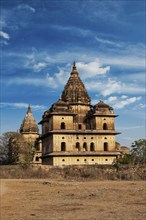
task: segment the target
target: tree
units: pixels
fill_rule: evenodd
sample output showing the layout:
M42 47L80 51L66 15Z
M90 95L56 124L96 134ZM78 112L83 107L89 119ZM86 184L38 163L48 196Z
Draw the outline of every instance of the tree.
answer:
M126 154L116 160L116 164L130 164L131 162L131 155Z
M144 139L140 139L133 142L135 143L132 143L131 148L131 154L126 154L116 160L115 164L131 164L133 165L140 164L138 165L143 164L141 165L146 164L146 140Z
M8 139L4 134L0 136L0 164L6 164L8 161L8 150L9 152L8 145Z
M30 142L27 142L21 134L17 132L7 132L6 134L5 132L1 138L1 145L2 145L1 149L6 149L5 150L5 157L7 158L7 163L12 164L17 164L15 163L24 164L29 164L33 159L35 152L35 150L34 143ZM2 160L4 160L3 158L4 156L2 156L4 154L4 150L3 151L3 153L1 156Z
M135 164L146 164L146 140L144 139L140 139L133 142L135 143L132 143L131 148L132 148L131 151L131 157L134 165Z

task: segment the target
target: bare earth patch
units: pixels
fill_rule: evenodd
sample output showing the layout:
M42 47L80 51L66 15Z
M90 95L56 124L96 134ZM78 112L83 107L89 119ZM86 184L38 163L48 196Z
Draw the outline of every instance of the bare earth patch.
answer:
M1 220L65 220L138 220L142 220L146 219L146 211L145 182L143 181L69 181L42 179L21 180L3 179L1 182Z

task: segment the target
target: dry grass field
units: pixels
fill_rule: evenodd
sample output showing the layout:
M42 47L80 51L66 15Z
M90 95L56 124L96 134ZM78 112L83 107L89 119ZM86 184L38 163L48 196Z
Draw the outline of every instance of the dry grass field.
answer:
M0 183L1 183L1 220L72 220L141 220L146 219L146 212L145 181L101 181L93 180L85 181L61 180L39 179L2 179Z

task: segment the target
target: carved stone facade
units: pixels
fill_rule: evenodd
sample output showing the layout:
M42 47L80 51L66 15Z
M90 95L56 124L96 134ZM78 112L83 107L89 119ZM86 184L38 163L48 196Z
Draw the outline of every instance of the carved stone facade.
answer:
M35 163L39 163L43 162L41 160L42 151L41 140L39 138L40 134L39 136L39 131L38 126L34 118L31 110L30 105L28 105L28 109L25 117L20 127L20 132L22 135L25 141L25 142L30 143L32 143L36 149L36 153L33 159L33 162Z
M101 100L94 106L91 105L91 101L85 87L78 74L75 63L74 62L73 68L67 83L65 86L60 99L52 105L50 109L44 112L44 114L40 123L38 123L42 125L42 134L41 138L42 142L42 164L57 165L57 166L64 165L73 165L96 164L112 164L115 159L120 155L120 151L116 146L115 135L119 134L119 132L115 131L114 120L118 115L114 114L113 108L106 104Z

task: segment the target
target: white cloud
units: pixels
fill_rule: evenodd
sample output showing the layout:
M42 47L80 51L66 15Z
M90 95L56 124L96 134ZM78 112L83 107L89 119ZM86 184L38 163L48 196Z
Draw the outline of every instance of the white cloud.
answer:
M146 77L145 72L140 72L142 71L138 72L139 71L135 72L133 71L130 73L129 71L127 75L126 73L125 70L121 76L120 75L121 80L126 80L124 81L128 82L128 84L132 82L133 83L138 83L142 84L145 83L145 75Z
M14 103L2 102L1 104L0 102L1 107L5 108L9 108L18 109L19 108L20 109L24 108L28 108L28 103ZM42 110L46 109L46 106L42 105L31 105L31 109L36 110Z
M128 99L118 101L118 102L113 105L114 109L121 109L128 105L129 105L138 101L141 100L141 97L132 97L130 98L126 98Z
M109 103L113 103L113 102L117 101L118 98L116 96L112 96L108 98L105 102Z
M7 32L0 31L0 36L4 39L9 40L10 38L9 34L5 33Z
M145 94L146 89L144 89L146 88L141 85L137 85L136 83L134 84L129 85L131 84L125 84L124 82L122 90L121 91L121 92L124 91L124 93L131 94Z
M110 40L105 39L107 40L97 37L95 37L96 41L103 44L106 44L118 47L122 47L123 45L123 43L122 42L118 43Z
M34 47L31 54L24 54L24 56L26 60L25 64L25 68L27 68L31 69L35 72L39 72L46 68L47 66L48 68L49 63L50 62L46 61L46 54L42 53L39 53Z
M48 64L47 63L39 62L37 63L36 63L31 67L33 68L35 72L39 72L48 66Z
M100 58L101 58L102 62L108 64L122 67L127 68L135 68L133 67L140 68L145 68L145 49L146 49L145 45L141 43L133 44L129 42L120 42L121 46L120 50L116 48L113 48L105 47L105 51L99 54Z
M138 107L142 108L142 109L146 108L146 104L140 103Z
M103 75L107 74L110 70L110 66L102 67L101 68L101 64L100 64L98 59L96 59L92 62L86 63L81 62L77 62L76 64L78 72L79 72L83 79L90 78L94 77L98 75Z
M125 99L129 97L125 95L123 95L122 94L121 99Z
M66 82L65 78L68 78L65 75L65 74L62 70L57 73L55 73L52 77L48 72L43 78L43 76L39 78L38 76L38 78L34 77L35 78L30 77L26 78L21 78L19 77L13 78L8 81L7 80L7 85L26 85L37 86L41 87L39 86L48 87L54 89L58 88L60 85L64 85L65 81Z
M144 68L145 64L145 58L143 57L139 57L132 53L128 55L123 56L125 55L108 55L110 56L106 55L107 56L103 55L102 60L102 62L107 63L107 64L110 63L110 65L123 66L123 67L132 68L136 67L139 68Z
M34 13L35 13L35 8L34 8L27 4L21 4L17 6L17 9L20 10L28 10Z
M91 80L89 81L85 80L85 83L87 90L98 92L105 97L110 95L113 94L122 94L124 92L125 94L120 98L124 99L127 98L127 94L135 95L138 94L145 94L145 87L140 84L138 86L136 82L132 84L126 83L125 83L122 81L118 80L114 78L113 79L105 77L103 79L99 78L100 79Z
M123 87L123 83L121 81L117 81L113 79L109 78L108 79L107 84L105 81L105 86L104 84L103 89L101 93L104 97L105 96L109 95L113 93L116 93L122 90L120 89Z
M122 97L114 96L109 96L111 97L107 97L109 98L105 100L102 100L109 105L110 105L115 109L121 109L128 105L132 104L141 100L141 96L137 97L132 97L128 98L128 96L120 96ZM92 104L95 104L99 102L99 100L92 100Z
M46 85L50 87L50 88L54 88L54 89L58 87L57 83L55 81L57 80L53 79L55 78L49 75L51 74L47 73L46 81Z
M66 66L64 69L58 67L59 72L57 73L55 73L55 77L58 84L59 85L64 85L66 83L69 76L69 73L67 65Z
M77 36L77 35L81 36L86 37L94 36L94 32L90 31L92 30L80 28L73 26L69 26L55 25L51 25L51 28L55 29L59 31L68 31L70 34L70 32L75 35Z

